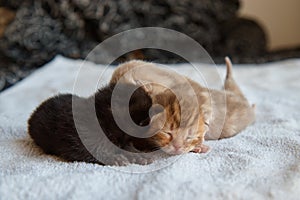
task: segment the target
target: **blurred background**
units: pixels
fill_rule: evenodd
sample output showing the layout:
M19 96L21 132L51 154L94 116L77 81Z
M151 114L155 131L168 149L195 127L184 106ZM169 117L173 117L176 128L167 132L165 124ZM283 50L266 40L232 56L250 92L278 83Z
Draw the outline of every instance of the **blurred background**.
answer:
M186 34L201 44L209 53L216 63L223 63L223 57L229 55L235 63L262 63L292 58L300 58L300 0L294 0L214 0L99 0L26 0L22 1L12 0L0 0L0 92L21 80L35 70L51 60L58 54L75 59L84 59L89 52L100 42L113 35L132 28L152 26L169 28ZM152 49L140 49L133 52L130 52L116 60L116 63L135 58L166 63L186 62L181 58L169 52Z
M286 1L278 0L241 0L241 7L238 14L242 17L249 17L254 19L261 23L268 37L268 50L273 50L285 48L300 47L300 0L284 0Z

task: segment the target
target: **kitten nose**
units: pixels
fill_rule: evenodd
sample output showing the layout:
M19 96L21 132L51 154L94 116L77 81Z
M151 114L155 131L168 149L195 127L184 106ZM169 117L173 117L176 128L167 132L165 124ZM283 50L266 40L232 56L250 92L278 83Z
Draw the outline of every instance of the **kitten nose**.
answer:
M174 149L177 151L181 148L181 145L179 144L175 144L177 143L173 144Z

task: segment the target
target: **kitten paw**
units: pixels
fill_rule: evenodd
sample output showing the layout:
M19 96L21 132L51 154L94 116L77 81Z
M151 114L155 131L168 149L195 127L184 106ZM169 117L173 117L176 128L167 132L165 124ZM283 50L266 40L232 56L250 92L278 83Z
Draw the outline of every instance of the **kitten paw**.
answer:
M207 153L209 151L210 147L206 145L202 144L200 145L195 147L191 152L198 153Z

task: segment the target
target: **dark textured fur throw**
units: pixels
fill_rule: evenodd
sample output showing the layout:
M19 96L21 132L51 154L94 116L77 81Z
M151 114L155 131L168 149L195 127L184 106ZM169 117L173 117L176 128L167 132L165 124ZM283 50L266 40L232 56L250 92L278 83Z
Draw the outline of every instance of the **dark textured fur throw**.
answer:
M67 57L84 59L95 46L104 40L122 31L142 27L162 27L172 29L183 33L191 37L204 47L217 63L222 63L224 56L231 56L233 63L260 63L294 57L300 57L300 48L284 51L268 52L266 48L267 40L265 33L260 24L251 19L245 19L238 16L240 0L179 0L149 0L145 1L135 0L70 0L66 1L58 0L26 0L22 1L12 0L0 0L0 91L9 87L25 77L35 69L48 62L59 54ZM165 63L186 62L182 58L166 51L151 49L142 49L137 51L129 52L117 61L127 60L134 58ZM90 59L95 62L102 62L95 59Z

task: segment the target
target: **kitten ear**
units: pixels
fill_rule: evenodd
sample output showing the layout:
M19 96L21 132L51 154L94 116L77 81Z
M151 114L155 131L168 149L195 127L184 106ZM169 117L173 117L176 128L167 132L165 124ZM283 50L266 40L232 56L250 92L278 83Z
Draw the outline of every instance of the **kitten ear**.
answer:
M149 115L151 120L150 124L151 123L157 124L155 125L161 127L163 123L164 124L165 117L164 112L164 107L159 104L154 104L149 110Z
M160 113L164 112L164 107L162 105L158 104L156 104L152 105L152 106L149 110L149 114L150 118L152 118L156 115L160 114Z

